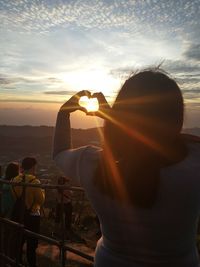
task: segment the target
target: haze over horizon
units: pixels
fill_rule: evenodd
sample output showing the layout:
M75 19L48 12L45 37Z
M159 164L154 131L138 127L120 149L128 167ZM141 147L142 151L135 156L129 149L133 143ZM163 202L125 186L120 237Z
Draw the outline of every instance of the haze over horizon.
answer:
M0 0L0 53L1 57L0 66L0 124L13 125L54 125L57 112L61 104L76 92L85 89L94 92L102 91L106 96L107 100L112 104L118 90L125 79L133 70L152 66L156 66L162 63L162 68L167 71L176 79L182 90L186 107L184 128L200 127L200 11L200 0L173 0L169 1L161 0L143 0L139 1L129 0L54 0L24 0L18 1ZM98 126L95 118L88 117L77 111L72 117L72 128L89 128ZM98 119L98 125L102 125L102 120Z

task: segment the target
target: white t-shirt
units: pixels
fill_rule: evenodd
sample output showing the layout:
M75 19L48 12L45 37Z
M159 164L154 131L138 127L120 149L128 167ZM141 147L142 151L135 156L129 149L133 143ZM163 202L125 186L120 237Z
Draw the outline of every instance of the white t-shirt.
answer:
M58 153L55 159L58 166L62 169L66 176L70 178L75 182L81 184L85 190L87 195L99 218L101 224L102 236L97 245L95 259L95 266L100 267L147 267L151 266L160 267L195 267L199 266L198 254L196 248L196 236L199 213L200 213L200 143L192 143L188 145L189 153L185 159L177 164L162 169L158 195L157 200L152 209L141 209L126 205L99 192L98 188L94 185L93 178L101 152L100 148L89 146L72 149Z

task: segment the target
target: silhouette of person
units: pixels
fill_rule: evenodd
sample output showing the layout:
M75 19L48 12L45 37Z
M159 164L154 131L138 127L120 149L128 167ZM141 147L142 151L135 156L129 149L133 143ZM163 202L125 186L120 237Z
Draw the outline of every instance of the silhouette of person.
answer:
M40 229L40 211L45 199L45 194L44 190L38 187L27 187L25 194L25 205L26 207L24 215L24 224L25 228L33 232L39 233ZM19 182L19 183L23 181L27 183L40 184L39 180L36 176L36 166L37 162L34 157L27 157L22 160L21 167L22 173L13 179L14 182ZM26 252L28 264L31 267L36 267L36 251L38 244L38 239L34 237L30 236L25 236L27 247ZM16 199L22 195L22 186L13 186L13 194Z
M6 218L10 219L14 203L14 198L12 194L12 188L10 184L3 184L2 193L2 215ZM13 228L6 224L4 224L3 239L3 248L5 255L9 256L9 257L13 258L16 253L12 248L12 244L16 238L15 232ZM8 181L10 181L15 177L19 175L19 164L16 162L10 162L6 167L4 179Z
M72 97L60 108L57 117L54 140L53 156L56 163L69 178L81 184L85 191L100 220L102 236L97 242L94 267L147 267L151 266L158 267L181 267L186 266L195 267L199 266L198 254L196 248L196 239L197 223L200 210L200 166L199 162L200 154L200 144L185 140L181 133L184 116L184 108L183 99L180 88L175 81L163 72L157 69L151 69L136 73L125 82L118 94L111 109L102 93L96 93L92 95L87 91L82 91ZM76 110L82 110L88 115L95 115L105 119L103 135L103 148L88 146L72 149L70 131L70 113ZM84 95L97 98L99 102L99 110L94 113L88 113L84 108L79 106L79 98Z
M2 204L2 213L5 217L10 218L11 213L14 202L14 199L12 193L11 187L9 184L5 184L3 185ZM10 181L15 177L19 175L19 164L16 162L10 162L7 166L5 171L5 175L4 179L8 181Z

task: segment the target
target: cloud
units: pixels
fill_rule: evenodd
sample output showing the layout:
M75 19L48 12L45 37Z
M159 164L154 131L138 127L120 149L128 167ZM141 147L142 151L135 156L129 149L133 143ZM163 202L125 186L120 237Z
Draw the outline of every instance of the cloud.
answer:
M4 76L3 74L0 74L0 88L5 90L9 90L9 89L13 90L17 90L20 95L21 90L23 95L23 90L28 91L26 92L33 90L37 91L41 91L41 87L50 88L59 88L63 83L63 81L55 77L23 77L15 75ZM57 94L53 92L51 93L47 91L45 94ZM63 93L64 95L64 90ZM57 93L60 94L62 93Z
M151 65L143 66L142 67L136 64L133 66L129 66L120 68L112 69L109 73L115 77L122 78L128 78L136 73L140 71L147 70L152 69L150 70L158 69L160 66L162 69L162 64L163 60L158 61L160 62Z
M165 60L161 67L163 67L165 70L176 74L183 73L187 74L188 73L196 73L196 72L200 73L200 65L196 63L189 62L184 60Z
M136 68L134 67L129 66L129 67L116 68L111 70L110 73L113 76L117 78L122 78L130 76L130 75L136 71Z
M184 54L184 55L187 59L191 59L198 62L200 61L200 44L191 44L187 50Z
M0 77L0 85L9 85L14 82L11 81L13 80L8 79L10 78Z
M196 84L200 85L200 77L195 77L197 76L191 77L183 76L183 78L180 78L180 77L177 79L180 84L186 84L184 83L191 84Z
M146 66L145 69L152 69L157 68L157 66L164 70L170 74L175 75L184 75L184 77L181 76L180 79L182 78L187 79L188 82L197 81L199 80L200 76L200 65L196 63L192 63L187 61L181 60L160 60L160 62L157 62L157 64ZM136 72L144 69L144 68L136 65L137 66L128 66L120 68L116 68L111 70L109 73L115 77L120 77L124 76L127 77Z
M16 76L7 76L7 77L2 74L0 74L0 86L3 85L12 85L18 83L32 83L30 84L37 83L38 81L38 80L31 78L33 79L21 77L19 76L20 77Z
M192 99L199 98L200 94L200 67L198 64L185 61L181 60L165 60L161 65L161 69L163 69L168 72L170 76L172 76L180 86L183 93L185 99ZM132 67L130 66L126 66L128 67L112 69L109 73L115 77L126 78L127 78L132 74L133 74L139 70L141 69L139 68Z
M57 78L53 77L49 77L48 79L47 77L47 81L51 83L62 83L62 81Z
M145 58L154 56L159 57L159 52L163 50L168 51L164 45L164 41L169 40L172 32L173 40L179 39L186 35L185 30L189 32L193 31L194 24L200 28L200 23L198 17L199 13L197 7L198 1L175 0L171 1L157 0L140 1L124 0L98 1L88 0L82 1L78 0L68 1L57 0L53 1L47 0L40 1L34 0L30 1L24 0L18 1L1 1L1 7L0 24L3 32L6 37L6 41L2 38L3 45L8 48L2 53L0 48L0 57L4 59L5 70L16 70L17 73L23 73L32 74L37 71L52 73L60 71L67 71L71 68L84 66L87 59L87 64L94 64L94 59L103 64L107 64L110 59L110 66L114 62L120 62L131 59L135 62L143 56ZM143 46L137 42L138 38L142 39L145 38ZM35 34L49 32L41 37ZM5 54L8 50L10 55L8 63L8 52L6 57ZM19 32L23 32L28 34L19 34ZM150 35L152 40L147 40ZM157 42L162 40L163 43ZM115 40L112 36L116 36Z
M174 0L170 1L160 0L136 1L126 0L95 1L91 0L75 0L61 1L63 0L51 1L46 0L42 1L32 0L33 1L22 0L20 1L1 1L1 15L2 27L7 28L11 30L20 29L21 32L36 32L45 33L51 30L60 27L74 29L77 27L83 30L100 29L115 29L122 28L135 34L148 32L164 34L163 29L167 29L168 33L175 34L178 32L183 32L183 28L187 31L192 28L199 25L199 13L198 9L199 1L197 0L190 1L186 0Z
M45 91L44 94L51 95L72 95L76 93L76 91L72 91L67 90L63 91Z
M184 92L182 93L189 94L194 94L199 97L200 97L200 88L193 88L189 89L185 89L181 90Z
M199 101L200 89L200 68L199 64L190 61L178 60L166 60L163 65L162 67L174 78L179 85L184 95L184 98L188 100L193 99L197 99L197 101Z
M8 102L23 103L63 103L63 101L57 100L50 100L40 99L42 100L38 99L23 99L11 98L5 99L1 98L0 101L0 102L4 102L4 103Z
M72 1L45 1L39 2L35 0L29 1L29 2L23 0L19 2L6 1L1 4L1 7L3 11L1 16L2 18L3 26L8 26L12 28L20 27L22 31L35 31L44 33L49 30L56 27L69 27L73 28L76 26L88 29L93 28L91 27L106 28L112 26L119 26L128 22L131 23L131 18L121 11L120 7L126 7L130 8L133 4L126 5L126 2L124 1L120 4L116 1L110 1L110 3L105 3L101 1L87 1L89 0L82 1L78 0ZM115 17L118 16L118 19Z
M75 81L80 81L81 87L86 80L86 76L81 83L82 73L103 70L108 75L100 80L104 81L109 76L116 81L115 86L110 86L115 82L99 87L109 91L108 95L114 93L120 82L141 66L156 65L166 57L162 67L178 80L185 95L189 99L199 94L198 90L200 73L199 57L200 37L200 18L199 0L173 0L169 1L163 0L143 0L139 1L129 0L83 0L41 0L0 1L0 67L2 75L0 75L0 98L9 101L48 103L60 102L65 94L74 94L73 89L80 90ZM91 74L85 87L89 88L98 81Z

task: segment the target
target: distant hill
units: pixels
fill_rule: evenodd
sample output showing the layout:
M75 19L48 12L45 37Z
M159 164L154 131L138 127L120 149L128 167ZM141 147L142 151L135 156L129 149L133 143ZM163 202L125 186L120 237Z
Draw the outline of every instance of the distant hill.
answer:
M16 153L39 153L50 154L52 149L52 144L54 129L54 127L44 126L12 126L0 125L0 150L6 154L11 152ZM74 147L85 145L93 143L94 144L100 144L100 139L99 130L102 130L102 128L92 128L88 129L72 129L72 138ZM195 135L200 136L200 128L192 128L190 129L184 129L183 132L188 133Z
M51 153L52 147L52 143L54 131L54 127L42 126L12 126L0 125L0 150L7 154L8 152L19 153L42 153L47 154ZM93 143L96 144L100 143L100 138L98 132L99 128L92 128L90 129L72 129L71 133L74 147L85 145Z
M185 133L192 134L198 136L200 136L200 128L196 127L195 128L191 128L185 129L182 131Z
M3 137L28 138L32 137L36 138L53 137L54 129L54 127L46 126L14 126L0 125L0 137L5 136ZM87 129L72 129L72 133L73 139L83 139L87 142L88 141L89 143L92 139L93 140L99 141L99 128L91 128ZM197 128L193 128L183 129L183 132L195 135L200 136L200 128L196 127Z
M52 136L54 128L53 127L43 126L14 126L0 125L0 136L15 137L43 137Z
M54 127L48 126L14 126L0 125L0 136L19 137L37 137L35 138L42 137L53 137ZM76 137L80 135L82 137L89 138L87 137L95 138L97 137L99 128L90 128L88 129L72 129L72 135Z

